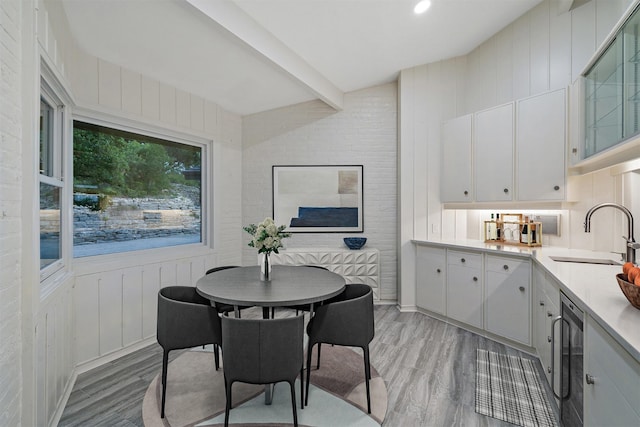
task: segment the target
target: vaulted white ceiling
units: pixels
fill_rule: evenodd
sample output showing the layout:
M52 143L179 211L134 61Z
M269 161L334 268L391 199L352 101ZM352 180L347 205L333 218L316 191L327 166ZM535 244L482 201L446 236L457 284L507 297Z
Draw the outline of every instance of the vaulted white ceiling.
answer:
M245 115L319 98L339 109L344 93L396 80L399 70L466 54L542 0L432 0L432 7L424 15L415 15L412 8L418 0L62 0L71 31L79 46L93 55L211 100L229 111Z

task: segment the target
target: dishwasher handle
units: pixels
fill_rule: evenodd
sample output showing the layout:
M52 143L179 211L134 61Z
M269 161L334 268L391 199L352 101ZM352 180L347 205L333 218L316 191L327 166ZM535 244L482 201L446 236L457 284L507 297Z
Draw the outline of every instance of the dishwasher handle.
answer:
M554 379L555 375L555 326L558 321L565 321L560 314L552 321L551 330L551 389L553 394L557 399L561 399L560 395L556 393L555 388L555 383Z

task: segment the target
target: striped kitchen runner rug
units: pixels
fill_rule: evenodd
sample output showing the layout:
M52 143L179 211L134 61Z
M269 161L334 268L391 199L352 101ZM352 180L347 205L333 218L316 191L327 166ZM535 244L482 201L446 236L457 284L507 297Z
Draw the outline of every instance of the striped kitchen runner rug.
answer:
M485 415L524 427L535 426L547 426L554 427L558 425L543 386L540 381L533 361L523 358L501 354L477 348L475 409L477 413Z

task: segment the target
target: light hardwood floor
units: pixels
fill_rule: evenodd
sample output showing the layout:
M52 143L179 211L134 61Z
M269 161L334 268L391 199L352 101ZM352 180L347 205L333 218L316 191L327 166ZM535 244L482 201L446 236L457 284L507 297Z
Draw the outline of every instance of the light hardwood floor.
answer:
M371 345L371 363L385 380L388 390L388 411L383 426L507 426L512 425L475 413L475 361L477 348L535 359L507 346L419 313L400 313L395 306L375 306L376 335ZM162 349L155 344L83 374L78 377L60 422L59 426L143 426L141 409L143 397L150 382L161 370ZM172 359L180 355L179 350L169 354ZM280 309L278 316L287 316L288 312ZM257 316L262 313L257 311L253 314Z

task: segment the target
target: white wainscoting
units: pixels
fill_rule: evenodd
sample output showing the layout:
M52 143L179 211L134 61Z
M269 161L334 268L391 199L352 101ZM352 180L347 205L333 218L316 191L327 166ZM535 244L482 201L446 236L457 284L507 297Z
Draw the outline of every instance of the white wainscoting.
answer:
M72 281L70 277L66 282L62 284L41 303L36 319L34 333L35 388L36 392L35 419L36 425L41 426L51 425L61 409L61 402L65 401L72 385L72 378L75 365L73 357L73 325L72 302Z
M74 286L73 299L75 318L75 358L80 371L84 370L82 365L89 366L96 365L111 354L117 354L128 349L135 349L137 344L154 338L156 333L157 305L157 294L160 288L173 285L194 286L197 280L204 275L206 270L214 266L211 255L200 255L190 257L121 268L102 269L101 271L78 275Z
M337 248L291 248L284 250L280 250L278 254L273 253L271 256L273 264L298 265L314 265L321 266L344 277L347 284L354 283L366 284L372 287L374 294L374 300L379 300L380 268L380 252L376 249L369 249L353 250Z

